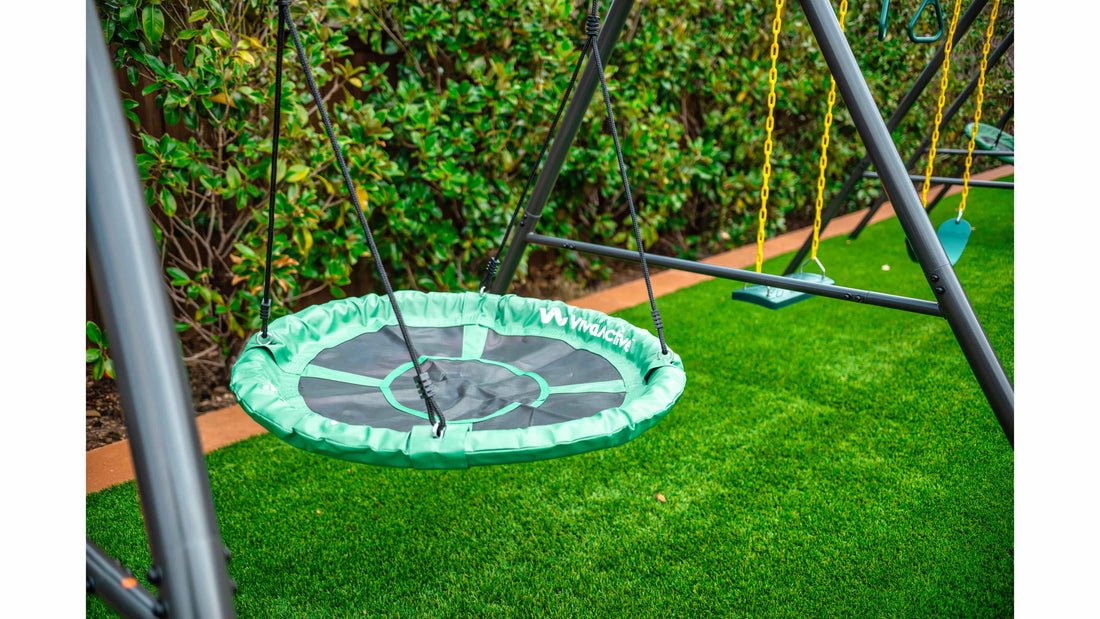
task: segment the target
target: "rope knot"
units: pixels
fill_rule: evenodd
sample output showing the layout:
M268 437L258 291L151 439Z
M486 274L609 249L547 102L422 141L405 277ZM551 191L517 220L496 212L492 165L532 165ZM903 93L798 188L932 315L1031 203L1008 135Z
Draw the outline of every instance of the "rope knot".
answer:
M589 14L586 19L586 34L590 37L597 37L600 32L600 20L598 15L593 14Z
M663 323L661 317L660 312L654 309L651 313L654 323L656 329L659 330L663 329Z

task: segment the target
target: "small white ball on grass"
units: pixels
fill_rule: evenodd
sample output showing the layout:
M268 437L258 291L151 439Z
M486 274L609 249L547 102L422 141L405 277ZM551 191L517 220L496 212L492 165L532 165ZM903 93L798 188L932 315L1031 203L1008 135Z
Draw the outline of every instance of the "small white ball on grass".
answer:
M881 268L884 271L888 271L891 269L890 265L886 264L883 264Z

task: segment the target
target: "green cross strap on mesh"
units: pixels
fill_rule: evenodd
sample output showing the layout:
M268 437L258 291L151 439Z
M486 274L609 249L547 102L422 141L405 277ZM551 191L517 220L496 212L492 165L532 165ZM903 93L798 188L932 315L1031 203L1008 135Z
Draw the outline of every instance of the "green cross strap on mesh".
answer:
M423 368L435 387L437 402L448 418L444 436L435 438L388 298L374 295L330 302L272 321L266 342L254 335L233 368L232 386L246 412L288 444L319 454L370 464L433 469L448 469L553 458L619 445L641 434L672 409L687 383L682 364L676 353L662 354L657 337L620 319L558 302L489 294L395 292Z

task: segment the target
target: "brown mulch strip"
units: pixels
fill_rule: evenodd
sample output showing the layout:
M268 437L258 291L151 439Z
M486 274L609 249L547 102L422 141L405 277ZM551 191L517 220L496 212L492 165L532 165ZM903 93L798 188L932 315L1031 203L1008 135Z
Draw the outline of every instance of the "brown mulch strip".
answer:
M117 386L114 380L106 377L98 381L94 381L90 364L86 373L86 451L128 438L120 399ZM216 371L201 366L189 369L192 396L197 416L236 405L236 400L228 386L228 380Z

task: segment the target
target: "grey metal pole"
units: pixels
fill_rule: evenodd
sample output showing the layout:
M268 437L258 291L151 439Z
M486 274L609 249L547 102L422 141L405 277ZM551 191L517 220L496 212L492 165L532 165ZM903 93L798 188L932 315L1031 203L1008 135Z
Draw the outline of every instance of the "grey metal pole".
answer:
M905 167L828 0L800 0L816 39L875 167L879 172L886 191L891 198L900 222L918 257L920 264L946 318L1010 444L1014 441L1014 393L1013 388L958 279L910 181Z
M1008 181L995 181L976 179L970 179L968 184L972 187L977 187L1001 189L1014 189L1014 182ZM960 185L964 184L964 178L933 176L929 178L932 183L947 185ZM924 175L910 174L908 176L913 182L922 182L924 179ZM879 178L879 175L875 172L864 172L863 178Z
M974 74L969 82L943 114L939 126L941 131L958 112L976 89L980 76L980 71ZM998 63L1004 54L1014 43L1014 29L1007 34L993 51L987 61L987 71ZM929 149L933 138L933 131L929 131L913 154L905 162L906 168L910 169L925 156ZM875 202L850 234L849 239L856 240L875 214L886 200L880 200ZM941 152L938 148L936 152ZM919 180L923 180L923 175Z
M226 565L226 553L217 526L209 479L199 442L189 385L180 353L152 231L128 133L124 122L118 89L94 4L86 4L86 158L88 247L98 299L110 338L153 564L161 574L159 594L170 617L213 619L233 617L235 613Z
M1014 112L1014 104L1012 104L1001 116L996 123L997 130L1002 130L1006 126L1007 122L1012 116Z
M987 151L976 148L971 155L976 156L988 156L997 157L1014 155L1014 151ZM969 150L965 149L937 148L937 154L948 155L961 155L968 154ZM924 152L927 152L928 148L924 148Z
M932 316L943 316L936 302L896 295L827 284L734 268L646 253L646 262L654 265L736 281L768 286L851 302L902 310ZM637 251L530 233L527 242L553 247L589 253L617 259L640 262L640 257Z
M904 96L887 122L888 129L892 132L900 123L941 68L946 44L946 40L929 61ZM870 168L871 159L865 155L855 167L840 190L823 212L822 217L821 231L825 230L830 222L847 202L849 196L862 179L861 174ZM975 0L960 17L953 40L953 45L962 38L987 5L988 0ZM785 269L785 275L794 272L803 261L810 249L813 236L811 232L802 246Z
M998 120L995 126L998 130L998 134L996 139L994 145L999 145L1001 138L1004 133L1004 129L1008 121L1012 116L1014 112L1014 102L1002 115ZM1005 156L1014 156L1014 151L1005 151Z
M593 96L599 84L597 70L594 63L586 63L571 100L564 113L558 130L526 204L520 221L516 228L490 291L496 294L506 293L527 247L527 237L536 227ZM597 42L601 58L607 65L615 44L630 13L634 0L613 0L606 14Z
M115 560L110 557L91 541L86 539L86 564L87 592L96 594L109 606L123 617L151 619L162 613L167 609L147 589L127 580L133 577L132 573Z

